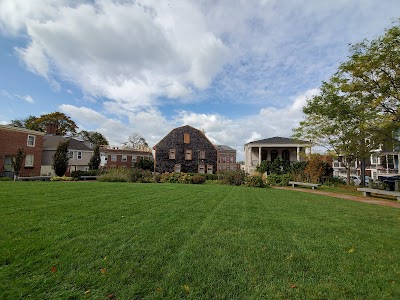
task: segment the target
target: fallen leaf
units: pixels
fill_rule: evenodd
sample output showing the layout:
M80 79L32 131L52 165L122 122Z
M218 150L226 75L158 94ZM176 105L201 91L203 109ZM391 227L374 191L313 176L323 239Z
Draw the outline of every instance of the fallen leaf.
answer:
M293 289L297 287L295 284L292 284L291 287Z
M188 285L183 285L183 288L186 293L189 293L190 291L190 289Z
M348 253L352 253L356 250L353 248L352 248L348 250Z
M52 266L51 269L52 274L53 273L57 272L57 270L56 266Z
M107 295L107 299L114 299L115 298L115 294L112 293L112 294Z
M107 272L105 268L101 268L100 271L103 275L104 274Z
M86 291L83 293L87 296L90 295L91 291L90 289Z

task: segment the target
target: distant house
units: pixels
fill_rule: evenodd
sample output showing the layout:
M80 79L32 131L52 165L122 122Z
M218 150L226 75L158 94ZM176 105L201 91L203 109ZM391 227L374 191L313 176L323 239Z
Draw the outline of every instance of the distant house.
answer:
M43 153L41 173L45 175L55 175L53 168L53 157L60 142L69 141L68 152L69 158L68 169L66 173L69 174L74 171L86 171L90 169L88 165L93 154L93 150L90 142L81 140L73 137L67 137L56 135L46 134L44 138L43 145Z
M264 160L273 161L278 157L291 164L298 161L305 161L306 149L311 150L311 143L307 141L296 140L282 137L273 137L270 138L254 141L247 143L244 148L245 160L245 166L244 168L246 173L252 174L256 172L256 167Z
M12 166L12 157L16 155L18 149L22 148L26 156L22 167L20 171L20 176L40 176L42 155L43 139L45 133L12 126L0 125L0 175L12 177L15 174Z
M100 147L100 154L101 160L100 167L104 169L117 169L130 168L137 162L141 160L139 159L145 158L153 160L153 157L151 149L147 147L143 147L133 148L125 146L116 146L104 145Z
M169 172L202 173L215 173L217 169L218 150L202 131L187 125L173 129L170 133L169 133L157 144L153 148L155 152L155 171L160 173Z
M240 164L236 163L236 150L226 145L216 145L216 146L218 150L218 168L217 166L218 171L230 171L239 170L240 168Z

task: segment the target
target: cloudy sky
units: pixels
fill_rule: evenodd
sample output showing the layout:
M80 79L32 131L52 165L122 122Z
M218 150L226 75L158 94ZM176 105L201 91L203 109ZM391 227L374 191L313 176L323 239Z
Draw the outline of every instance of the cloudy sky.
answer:
M238 159L242 159L243 145L249 141L276 136L290 137L293 129L302 118L301 110L307 99L318 92L318 87L334 73L341 61L347 60L349 45L381 35L400 15L400 0L186 0L0 0L0 124L7 124L11 120L58 111L68 114L82 130L100 131L113 144L124 143L133 132L141 133L151 145L155 144L173 128L187 124L203 130L214 143L230 145L238 150Z

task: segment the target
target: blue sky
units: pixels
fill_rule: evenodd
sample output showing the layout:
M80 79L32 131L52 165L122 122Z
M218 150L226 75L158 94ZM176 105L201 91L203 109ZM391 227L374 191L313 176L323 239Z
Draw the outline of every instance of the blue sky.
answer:
M347 59L349 45L382 35L400 15L400 2L396 0L338 0L334 1L306 0L213 1L99 0L0 0L0 124L7 124L11 120L58 111L68 114L81 129L101 132L113 144L124 143L133 132L141 133L152 146L173 128L187 124L203 130L214 143L231 145L238 150L238 159L242 158L243 145L252 140L277 136L289 137L303 116L301 110L307 98L318 93L318 87L334 73L340 63Z

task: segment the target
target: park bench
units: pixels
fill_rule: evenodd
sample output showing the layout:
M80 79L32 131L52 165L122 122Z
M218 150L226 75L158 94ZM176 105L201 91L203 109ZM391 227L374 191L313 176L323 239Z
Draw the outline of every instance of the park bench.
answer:
M368 188L357 188L358 191L363 192L363 195L366 197L370 197L371 195L372 194L383 195L396 197L397 201L400 201L400 192L390 191L376 189Z
M39 180L43 181L47 181L51 179L51 176L32 176L28 177L18 177L18 180L21 181L35 181Z
M316 188L321 186L320 184L308 183L304 182L300 182L289 181L288 184L293 186L291 187L302 186L307 186L313 188L311 189L316 189Z
M97 176L80 176L79 179L84 180L96 180L97 178Z

